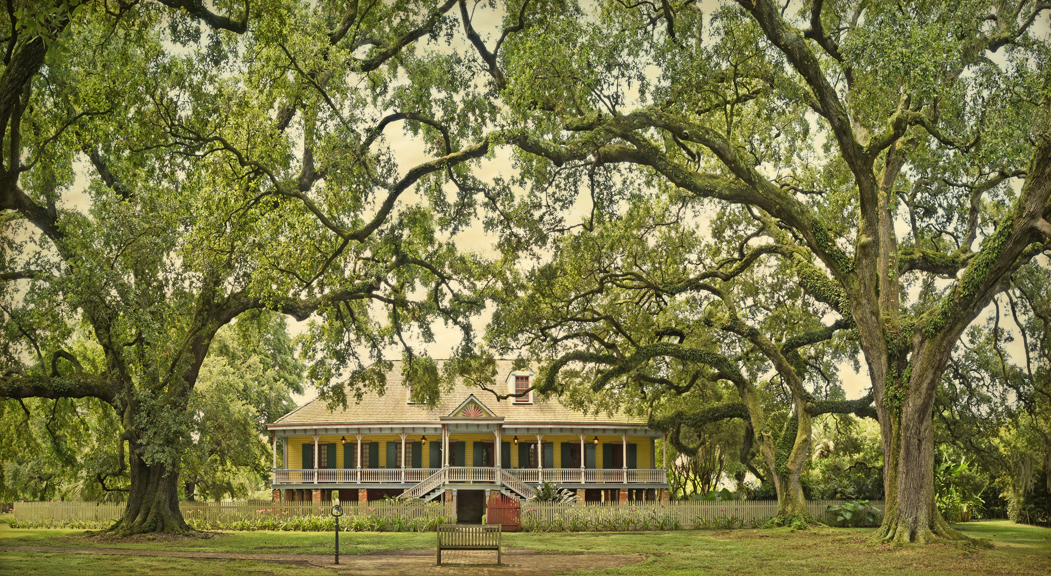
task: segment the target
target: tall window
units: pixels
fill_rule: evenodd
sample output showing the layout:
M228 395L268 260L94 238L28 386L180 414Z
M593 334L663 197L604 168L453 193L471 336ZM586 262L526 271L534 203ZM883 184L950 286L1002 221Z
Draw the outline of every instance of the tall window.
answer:
M527 468L533 469L537 469L540 461L538 451L538 444L533 443L528 445L528 457Z
M395 468L402 468L402 446L400 442L396 442L395 445L395 461L393 465L388 467Z
M319 451L318 458L318 468L328 468L328 444L318 444Z
M576 443L571 443L568 449L563 450L563 457L562 468L577 468L581 467L581 456L580 445Z
M527 391L529 387L529 375L515 375L515 393L520 394ZM515 398L515 402L520 403L526 403L530 401L530 393L525 394Z

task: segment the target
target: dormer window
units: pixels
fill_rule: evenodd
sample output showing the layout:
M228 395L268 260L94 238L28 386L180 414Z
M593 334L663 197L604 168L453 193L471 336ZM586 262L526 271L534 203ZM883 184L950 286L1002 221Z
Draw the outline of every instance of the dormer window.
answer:
M529 375L515 375L515 393L518 394L526 393L521 396L515 397L515 403L531 403L531 392L526 392L530 386L530 379Z

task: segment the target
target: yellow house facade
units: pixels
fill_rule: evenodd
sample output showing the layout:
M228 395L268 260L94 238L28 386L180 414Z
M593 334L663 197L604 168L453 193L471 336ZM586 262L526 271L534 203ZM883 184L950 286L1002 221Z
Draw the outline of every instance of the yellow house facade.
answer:
M642 419L621 414L587 414L568 408L555 399L534 398L531 393L503 399L458 382L443 398L443 404L432 408L411 402L412 383L403 381L400 361L387 376L386 395L371 393L344 409L330 410L322 401L314 400L269 425L273 446L273 492L275 501L331 500L368 502L390 496L405 499L485 502L495 492L523 500L533 495L536 486L545 481L576 492L579 500L620 502L667 499L666 456L654 450L661 433L648 428ZM516 394L532 386L535 375L531 370L515 370L511 361L499 361L496 380L488 387Z

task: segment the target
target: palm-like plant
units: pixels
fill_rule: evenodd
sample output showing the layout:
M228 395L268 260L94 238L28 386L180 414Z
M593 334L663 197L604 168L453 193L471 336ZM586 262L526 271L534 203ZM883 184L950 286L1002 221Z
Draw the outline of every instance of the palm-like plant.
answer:
M533 502L542 502L566 504L575 502L577 498L576 494L572 491L567 489L558 489L551 483L546 482L537 486L535 494L527 500Z

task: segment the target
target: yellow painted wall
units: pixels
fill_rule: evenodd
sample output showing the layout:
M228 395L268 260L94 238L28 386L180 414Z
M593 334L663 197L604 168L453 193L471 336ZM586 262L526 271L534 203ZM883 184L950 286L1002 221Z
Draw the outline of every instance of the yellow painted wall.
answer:
M637 465L639 469L657 468L652 452L650 438L640 436L628 436L628 443L637 445ZM311 436L288 438L289 455L288 461L290 469L299 469L302 463L303 444L314 444ZM473 444L477 441L490 443L496 438L491 434L454 434L452 439L466 443L465 453L467 466L473 466ZM362 438L362 451L366 451L368 442L380 442L378 467L387 468L385 442L401 443L399 435L369 435ZM554 468L562 468L560 443L579 445L579 437L575 435L553 435L544 437L543 441L554 445ZM344 468L344 452L340 444L340 435L325 435L320 437L319 444L336 443L336 448L337 468ZM603 468L601 444L621 445L621 438L617 436L599 436L600 445L596 447L596 468ZM502 462L502 467L519 468L518 448L510 442L510 438L505 436L500 439L511 446L511 463ZM423 467L428 465L430 448L425 446L422 456ZM421 440L421 435L412 435L406 437L406 444ZM520 437L520 442L535 442L535 436ZM347 436L347 444L357 443L355 436ZM428 444L441 439L433 436L428 438ZM592 443L594 435L586 436L586 443Z
M400 435L367 435L362 437L362 452L368 451L368 442L380 442L378 468L386 468L387 464L386 460L387 456L385 442L392 442L401 444ZM289 469L299 469L302 464L303 445L314 443L312 435L302 437L289 437L288 441L289 449ZM336 455L337 461L336 468L347 468L344 464L344 452L340 442L341 435L322 435L317 443L322 444L333 443L337 445ZM407 451L409 443L421 441L422 435L408 435L405 440ZM357 444L356 436L347 436L346 444ZM423 462L426 467L427 457L429 448L424 448ZM428 440L428 446L433 440L433 434ZM406 462L410 462L411 456L407 455Z

